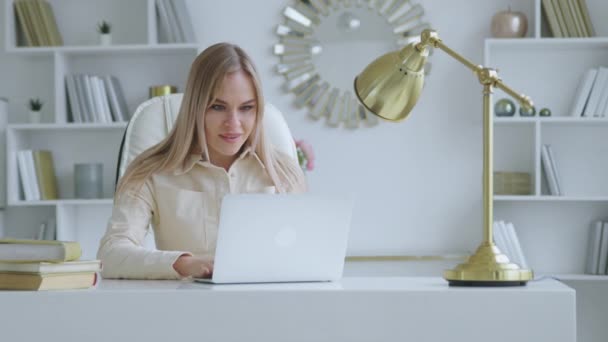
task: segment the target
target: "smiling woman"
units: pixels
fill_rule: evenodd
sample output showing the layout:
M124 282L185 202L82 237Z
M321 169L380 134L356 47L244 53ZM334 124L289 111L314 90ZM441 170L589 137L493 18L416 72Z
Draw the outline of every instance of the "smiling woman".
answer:
M377 124L377 119L358 103L353 91L353 77L374 57L394 50L418 38L420 31L431 26L425 20L423 7L408 0L296 0L293 5L285 7L283 13L284 23L277 25L276 32L280 41L274 45L274 53L281 59L275 70L286 78L285 90L296 94L295 105L299 107L309 106L310 118L317 120L324 118L330 127L342 126L353 129L363 126L373 126Z

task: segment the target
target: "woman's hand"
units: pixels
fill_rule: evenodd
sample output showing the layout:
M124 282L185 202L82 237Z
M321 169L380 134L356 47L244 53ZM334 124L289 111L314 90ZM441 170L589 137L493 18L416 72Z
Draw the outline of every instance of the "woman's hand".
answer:
M187 277L189 276L197 278L210 278L213 272L213 263L214 261L212 257L196 257L189 255L182 255L177 259L173 265L173 268L183 277Z

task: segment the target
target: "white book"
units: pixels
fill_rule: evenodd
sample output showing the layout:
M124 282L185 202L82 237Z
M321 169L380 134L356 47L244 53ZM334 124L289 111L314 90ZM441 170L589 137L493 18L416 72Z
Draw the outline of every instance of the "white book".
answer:
M46 240L56 240L56 223L55 218L52 217L47 220L43 239Z
M507 232L512 243L513 248L515 255L515 261L520 267L524 269L529 269L528 264L524 254L516 231L513 223L509 222L506 224Z
M26 159L26 163L27 173L28 179L32 186L31 187L33 191L33 200L41 200L41 194L34 161L33 152L32 150L25 150Z
M128 107L123 90L118 79L114 76L109 76L112 84L112 88L116 97L119 106L121 118L121 121L128 121L130 118Z
M608 80L608 68L600 67L595 81L591 90L587 104L585 107L583 114L584 117L591 117L596 116L599 109L599 105L605 85Z
M547 145L547 150L551 164L551 168L555 179L555 181L557 188L557 193L560 197L564 195L564 191L561 183L558 169L556 163L555 155L553 149L551 145Z
M69 103L69 107L72 117L72 121L76 123L82 122L82 117L80 105L76 88L75 80L72 75L66 75L65 77L67 96Z
M85 75L79 74L75 74L71 76L73 76L75 83L76 87L76 91L78 95L78 100L80 104L81 111L82 117L82 123L91 122L91 110L88 105L87 98L87 94L85 90L85 85L84 81Z
M89 80L92 88L96 109L96 116L97 122L104 123L108 123L105 113L105 107L103 103L103 95L99 86L98 80L98 76L90 76Z
M587 256L585 272L587 274L598 274L600 253L600 247L602 239L603 225L603 221L597 221L593 222L589 230L587 250Z
M607 274L606 270L608 262L608 222L603 222L602 227L601 241L600 246L599 253L598 270L597 274L602 275Z
M33 190L32 190L28 175L26 157L27 159L26 151L17 151L17 161L20 181L22 188L25 200L28 201L34 200Z
M103 110L103 115L104 121L105 123L109 123L113 122L108 99L108 96L106 92L103 80L99 77L96 76L95 79L96 85L98 90L101 94L101 98Z
M504 238L507 252L510 262L514 262L517 263L517 255L514 246L514 244L509 233L508 229L507 222L503 221L500 221L500 230Z
M190 43L195 43L196 41L195 35L192 24L191 18L185 0L172 0L171 2L173 6L174 14L175 12L185 42Z
M165 2L162 0L157 0L155 1L159 23L159 42L173 43L177 42L175 36L170 26L168 13L165 6Z
M552 164L549 155L547 147L548 146L543 144L541 148L541 157L542 165L547 182L549 190L550 195L560 195L558 190L556 181L555 176L552 170Z
M85 91L85 95L87 106L90 110L89 115L90 122L100 122L98 115L97 107L95 99L94 91L92 86L90 76L88 75L82 75L83 87Z
M602 91L600 95L600 97L596 111L594 112L594 116L596 117L600 117L604 116L604 113L608 104L608 78L607 78Z
M169 21L170 29L172 33L175 38L174 42L181 43L185 41L184 37L183 37L179 27L178 19L172 5L170 0L163 0L164 2L164 8L166 9Z
M587 104L591 90L596 79L598 72L598 68L591 68L586 71L580 81L575 93L573 100L570 115L576 117L582 116L586 104Z
M512 257L509 250L508 245L504 231L503 226L504 221L495 221L493 227L494 225L494 240L496 245L502 254L506 255L509 259L510 261Z

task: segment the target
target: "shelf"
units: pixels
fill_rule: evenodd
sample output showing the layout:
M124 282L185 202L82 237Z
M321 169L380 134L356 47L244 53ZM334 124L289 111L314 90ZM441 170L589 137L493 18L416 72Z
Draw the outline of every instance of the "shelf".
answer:
M115 129L123 129L127 127L127 122L117 122L113 123L71 123L57 124L53 123L33 124L11 124L7 125L7 129L18 130L78 130L87 129L92 130Z
M598 37L576 38L554 38L524 38L502 39L497 38L487 39L486 42L487 47L522 47L530 49L557 48L561 49L576 48L604 47L608 47L608 37Z
M11 206L19 206L23 207L34 206L43 206L66 205L113 205L113 198L105 199L65 199L53 200L31 201L22 201L22 200L10 203L8 204Z
M577 280L586 281L608 281L608 275L601 275L579 274L556 274L554 275L545 275L548 277L555 278L559 280L566 280L566 281L570 280L579 281Z
M575 202L608 202L608 196L554 196L544 195L540 196L526 195L494 195L494 201L561 201L566 202L570 201Z
M120 45L102 46L98 45L84 46L64 46L42 47L16 47L8 48L5 52L10 53L24 55L49 55L58 52L73 55L97 55L110 54L114 55L121 54L151 53L164 54L168 52L173 52L181 50L198 50L198 45L193 43L184 43L182 44L155 44L149 45L145 44L129 45Z
M496 117L492 120L497 124L512 123L533 123L537 122L544 123L553 123L560 124L558 123L571 124L608 124L608 118L604 117L531 117L516 117Z

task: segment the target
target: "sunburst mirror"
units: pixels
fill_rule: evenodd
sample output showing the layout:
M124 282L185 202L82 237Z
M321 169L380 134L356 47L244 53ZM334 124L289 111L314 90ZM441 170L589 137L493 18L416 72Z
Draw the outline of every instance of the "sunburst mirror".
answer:
M276 71L285 77L284 90L295 95L294 104L298 107L308 107L310 117L316 120L325 119L326 124L332 127L344 127L352 129L374 126L378 123L378 119L359 104L353 91L353 78L369 63L376 57L399 48L417 39L422 30L431 27L425 20L425 12L421 4L406 0L297 0L284 8L283 15L284 21L275 28L280 41L274 45L273 50L280 60L276 66ZM428 74L430 64L426 64Z

